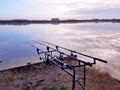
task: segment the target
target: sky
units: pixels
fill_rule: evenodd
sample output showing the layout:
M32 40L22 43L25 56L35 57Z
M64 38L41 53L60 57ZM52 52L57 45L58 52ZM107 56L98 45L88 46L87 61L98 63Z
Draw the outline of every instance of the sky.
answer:
M0 0L0 19L50 19L54 17L54 18L67 19L85 19L102 18L120 18L120 0Z

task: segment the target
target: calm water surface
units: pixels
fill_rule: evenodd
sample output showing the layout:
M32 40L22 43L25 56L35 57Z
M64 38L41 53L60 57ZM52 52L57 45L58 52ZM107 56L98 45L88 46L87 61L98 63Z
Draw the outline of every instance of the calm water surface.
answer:
M116 23L82 23L78 24L61 24L57 25L47 24L38 24L24 25L20 25L14 26L16 25L0 25L0 60L4 61L0 64L0 70L6 69L18 66L25 65L29 62L33 63L38 62L39 62L39 59L36 53L35 49L25 43L27 42L31 42L31 40L42 40L52 42L52 43L72 49L90 55L107 60L108 62L108 64L98 63L95 67L108 72L114 77L120 79L120 53L120 25Z

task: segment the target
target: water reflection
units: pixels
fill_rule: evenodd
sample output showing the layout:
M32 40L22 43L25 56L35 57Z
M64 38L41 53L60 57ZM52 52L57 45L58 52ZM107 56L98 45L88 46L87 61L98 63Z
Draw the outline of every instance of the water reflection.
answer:
M115 23L116 24L109 23L105 24L99 23L97 24L93 23L83 23L85 24L79 23L81 24L62 24L58 25L42 24L38 24L23 26L12 26L8 25L4 26L5 25L0 25L0 61L2 58L3 62L4 63L0 64L0 69L4 69L17 66L23 65L29 62L35 63L33 62L38 62L39 60L37 56L36 51L31 47L24 42L28 41L26 42L31 42L31 40L42 40L51 42L68 48L79 51L86 54L94 56L100 58L108 60L108 64L104 64L98 63L97 68L104 70L112 74L113 76L118 78L119 79L120 79L119 72L120 72L119 68L120 68L119 62L120 54L120 29L119 24Z

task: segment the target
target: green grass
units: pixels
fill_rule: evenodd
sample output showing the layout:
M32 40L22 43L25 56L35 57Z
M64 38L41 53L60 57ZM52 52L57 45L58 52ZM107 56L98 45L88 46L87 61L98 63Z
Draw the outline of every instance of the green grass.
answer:
M50 85L45 86L42 90L67 90L67 88L63 86Z

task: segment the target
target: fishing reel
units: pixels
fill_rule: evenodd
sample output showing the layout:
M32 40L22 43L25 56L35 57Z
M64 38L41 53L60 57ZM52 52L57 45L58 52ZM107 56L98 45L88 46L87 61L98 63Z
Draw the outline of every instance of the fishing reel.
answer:
M58 58L60 60L64 60L64 57L62 52L60 52L60 54Z
M77 55L73 54L73 52L71 52L69 59L72 60L74 60L76 58L77 60Z
M40 60L41 62L43 60L44 62L44 58L41 54L45 53L44 52L40 52L40 49L38 48L36 48L36 50Z

